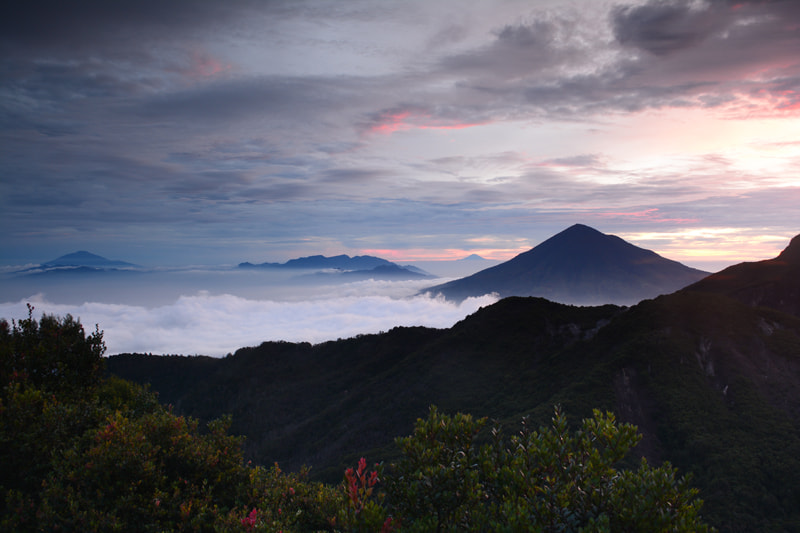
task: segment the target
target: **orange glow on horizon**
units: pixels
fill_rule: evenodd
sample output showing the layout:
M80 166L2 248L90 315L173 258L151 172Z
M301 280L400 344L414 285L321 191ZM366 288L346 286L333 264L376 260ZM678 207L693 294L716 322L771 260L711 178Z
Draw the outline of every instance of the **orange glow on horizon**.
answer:
M671 232L614 232L613 234L639 247L654 251L663 257L709 271L704 265L713 263L730 265L745 262L751 262L772 259L779 255L794 235L780 235L753 228L748 231L741 228L699 228L695 227ZM477 249L427 249L423 248L401 249L361 249L360 254L378 256L395 262L450 261L460 260L474 254L493 261L506 261L533 248L535 244L512 248L494 248L488 247Z
M687 228L686 230L671 232L618 233L618 236L640 247L652 250L666 258L687 264L709 262L734 264L772 259L778 255L788 244L792 236L769 234L758 234L758 229L753 229L751 233L743 232L741 228Z

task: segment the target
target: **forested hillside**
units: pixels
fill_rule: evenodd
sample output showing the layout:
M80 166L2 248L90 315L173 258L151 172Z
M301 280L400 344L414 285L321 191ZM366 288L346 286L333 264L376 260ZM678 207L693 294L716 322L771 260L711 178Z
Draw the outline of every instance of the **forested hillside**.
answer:
M254 460L268 464L276 460L289 470L308 464L320 479L331 479L360 454L387 461L397 457L392 438L410 431L415 419L425 416L430 403L448 412L463 411L513 425L528 414L535 425L548 422L556 403L577 419L591 415L593 408L614 411L622 421L636 424L644 437L633 453L645 456L653 465L668 460L684 472L691 472L706 501L705 515L724 531L794 528L800 518L800 436L797 429L800 404L800 319L768 308L754 308L722 295L679 292L627 308L566 306L535 298L508 298L478 312L449 329L398 328L386 333L320 344L265 343L221 359L128 355L109 358L109 370L127 378L148 383L180 412L207 419L231 412L234 432L247 436L246 452Z
M551 423L535 432L525 419L517 434L505 434L497 425L488 433L488 420L461 413L450 416L431 406L427 417L416 421L412 435L397 439L398 461L370 466L363 457L342 472L339 483L325 484L309 481L304 471L286 474L276 465L269 468L243 461L240 438L227 435L229 416L211 422L202 431L196 419L180 416L159 404L153 394L129 381L103 376L104 335L99 329L87 336L78 320L47 315L36 321L29 306L29 318L0 322L0 530L12 532L57 531L326 532L390 531L650 531L702 532L710 530L699 513L702 506L695 489L669 465L653 467L642 461L636 468L619 469L619 465L639 438L635 426L617 423L613 414L595 411L572 432L561 409L556 407Z

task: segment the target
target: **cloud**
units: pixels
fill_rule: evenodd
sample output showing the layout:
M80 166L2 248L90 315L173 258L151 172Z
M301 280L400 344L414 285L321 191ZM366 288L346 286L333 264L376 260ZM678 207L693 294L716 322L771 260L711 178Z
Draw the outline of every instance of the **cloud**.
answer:
M130 111L146 118L162 118L168 120L213 121L238 121L261 117L296 120L303 118L321 118L320 113L326 113L345 105L352 105L352 95L365 80L350 78L262 76L224 79L194 87L177 88L173 91L156 93L136 102Z
M581 154L577 155L565 157L549 159L541 163L542 166L554 166L577 167L584 167L603 166L602 157L597 154Z
M557 64L562 65L576 59L575 47L569 45L575 41L566 40L563 35L565 28L562 20L554 20L537 19L527 23L504 26L494 32L495 38L489 45L445 58L441 61L441 68L451 74L478 76L482 79L498 76L503 80L510 77L521 78L534 73L540 73L545 69Z
M166 3L156 0L126 0L110 3L99 0L84 0L74 3L67 3L56 0L32 0L25 2L15 2L5 3L0 14L0 44L8 46L14 45L32 50L43 49L59 54L67 52L73 54L77 51L106 54L119 47L136 48L143 42L151 42L155 39L163 39L181 33L213 30L223 22L241 16L242 11L255 6L254 2L237 0L227 2L223 5L213 0L174 0ZM260 9L269 9L270 5L262 5Z
M150 308L139 306L88 302L80 305L53 304L40 296L13 303L0 303L0 316L9 319L27 317L26 302L32 302L37 317L41 312L62 316L69 314L80 319L86 330L91 330L96 323L103 331L109 354L128 352L149 352L161 354L194 354L222 356L244 346L252 346L268 340L315 343L388 330L397 326L424 326L445 329L479 308L495 302L496 298L489 296L470 299L459 305L426 296L396 298L386 294L367 296L346 293L364 290L363 286L358 289L354 287L315 300L291 301L252 300L228 294L214 295L203 293L178 298L173 304Z
M617 6L612 11L612 18L614 34L617 40L624 45L638 47L656 55L664 55L691 47L701 42L713 32L726 27L729 19L725 16L728 11L718 3L698 3L687 0L659 1L652 1L640 6Z
M647 52L630 58L622 84L626 88L640 87L650 93L655 87L677 89L676 96L683 96L684 105L696 107L716 107L744 116L768 114L770 110L791 107L797 90L800 65L795 57L800 41L796 28L800 21L800 5L796 2L730 2L722 0L694 2L680 0L668 2L651 1L637 6L619 6L613 9L610 16L615 38L627 50ZM680 101L673 97L670 106Z
M658 134L608 127L609 122L652 114L652 122L667 123L672 111L697 109L708 116L796 118L800 111L799 2L633 1L609 10L606 2L450 2L369 2L158 0L107 2L91 0L77 3L47 1L5 2L0 18L0 166L4 178L0 206L4 250L21 251L35 234L49 247L80 241L79 248L130 241L178 256L212 246L216 254L285 242L368 243L378 249L432 242L431 233L444 235L434 246L457 248L470 231L526 239L540 231L541 214L557 212L567 225L603 200L607 212L637 212L678 202L718 193L721 168L676 172L667 147L660 162L640 162L635 149L620 162L618 147L648 141L653 152L662 140ZM587 131L594 128L609 136L605 149ZM730 178L755 187L761 175ZM224 261L239 259L234 251Z

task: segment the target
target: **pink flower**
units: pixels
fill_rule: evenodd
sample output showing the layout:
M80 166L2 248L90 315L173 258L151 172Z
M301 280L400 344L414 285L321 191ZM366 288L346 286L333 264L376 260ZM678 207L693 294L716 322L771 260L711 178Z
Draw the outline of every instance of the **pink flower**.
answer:
M382 527L381 532L382 533L389 533L393 531L395 531L395 525L394 521L392 517L387 517Z
M249 529L255 527L257 519L257 509L253 508L249 515L241 519L241 523Z

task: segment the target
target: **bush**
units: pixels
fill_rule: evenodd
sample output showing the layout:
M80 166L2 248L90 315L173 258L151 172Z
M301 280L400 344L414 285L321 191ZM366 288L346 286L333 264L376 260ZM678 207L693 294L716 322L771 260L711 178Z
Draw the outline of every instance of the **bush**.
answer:
M709 531L698 515L702 503L686 478L676 479L674 469L667 464L653 469L644 460L636 471L618 471L615 466L639 440L636 428L628 424L617 425L612 414L595 411L592 418L584 420L578 430L570 433L565 415L557 407L550 427L532 431L524 421L519 434L507 438L495 427L487 444L479 446L476 439L487 421L460 414L450 417L431 408L428 418L417 422L412 436L397 440L404 457L390 469L391 473L387 481L387 500L402 519L404 530L417 531Z

